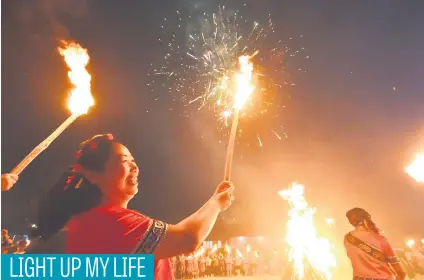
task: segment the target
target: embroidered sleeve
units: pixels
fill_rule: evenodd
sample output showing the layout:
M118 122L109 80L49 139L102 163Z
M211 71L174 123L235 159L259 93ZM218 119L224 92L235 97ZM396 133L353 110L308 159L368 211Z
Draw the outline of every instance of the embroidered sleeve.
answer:
M152 254L157 246L165 236L167 231L168 226L169 225L161 221L150 219L148 227L145 233L141 238L138 243L134 253L145 254Z

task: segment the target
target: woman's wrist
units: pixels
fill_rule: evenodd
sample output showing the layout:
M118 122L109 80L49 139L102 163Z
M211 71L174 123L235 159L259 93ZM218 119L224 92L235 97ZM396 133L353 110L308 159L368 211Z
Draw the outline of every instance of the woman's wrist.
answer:
M222 208L221 208L218 196L214 194L210 199L208 202L208 205L209 203L211 208L219 213L220 212L222 212Z

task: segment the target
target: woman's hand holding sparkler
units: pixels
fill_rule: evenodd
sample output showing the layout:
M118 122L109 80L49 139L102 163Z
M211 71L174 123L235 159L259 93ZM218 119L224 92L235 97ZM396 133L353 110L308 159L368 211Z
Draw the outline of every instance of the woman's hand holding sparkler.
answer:
M17 181L19 177L18 176L18 175L10 173L6 173L1 175L1 189L2 191L6 191L12 188Z
M222 181L224 182L220 183L215 192L213 197L218 203L219 207L221 211L224 211L229 208L234 200L234 195L233 193L234 189L234 185L229 181Z

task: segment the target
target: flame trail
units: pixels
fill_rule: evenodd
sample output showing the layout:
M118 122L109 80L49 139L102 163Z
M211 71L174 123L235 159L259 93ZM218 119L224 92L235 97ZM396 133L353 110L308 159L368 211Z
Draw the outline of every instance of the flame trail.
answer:
M315 210L309 207L307 202L304 197L304 186L294 183L290 189L280 191L279 194L282 198L288 201L292 208L289 212L290 219L287 224L287 231L286 240L290 247L289 258L293 265L295 279L308 279L308 275L312 273L321 279L332 279L331 268L336 267L336 261L335 257L331 251L331 243L326 239L319 237L316 229L314 225L314 218Z

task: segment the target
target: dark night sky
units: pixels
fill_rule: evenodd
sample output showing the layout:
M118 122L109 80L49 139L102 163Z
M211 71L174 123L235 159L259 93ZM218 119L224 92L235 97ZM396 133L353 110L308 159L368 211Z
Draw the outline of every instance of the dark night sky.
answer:
M325 1L239 0L229 2L234 9L247 2L249 8L245 16L253 21L257 14L271 12L276 29L282 39L303 35L302 43L311 59L299 62L309 72L294 74L297 86L291 87L281 123L271 125L285 127L289 137L280 141L274 138L266 139L263 149L238 147L233 180L237 188L237 200L231 211L237 221L268 231L284 225L285 202L276 196L276 191L295 181L306 184L306 197L324 215L337 217L345 229L344 212L350 207L361 206L370 210L383 228L395 235L424 233L424 190L403 173L403 168L424 143L424 6L422 1L367 0L355 1ZM192 212L208 198L222 177L225 149L212 136L201 138L208 129L199 118L180 117L179 106L165 95L155 102L148 90L150 63L159 64L166 50L158 41L163 18L175 14L175 10L192 10L195 4L211 14L221 2L209 0L115 1L40 1L2 0L2 141L1 154L2 173L7 172L68 116L65 104L68 85L63 59L54 51L59 37L74 39L89 50L91 58L90 68L96 105L88 115L80 118L38 158L25 170L15 188L2 195L2 227L21 232L26 230L25 218L34 221L37 202L42 192L50 188L67 166L73 163L73 155L80 141L99 133L111 132L131 149L141 169L141 190L130 206L152 216L175 222Z

